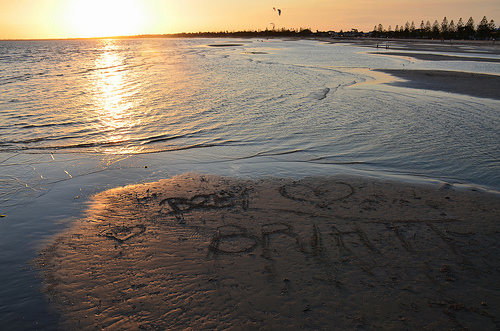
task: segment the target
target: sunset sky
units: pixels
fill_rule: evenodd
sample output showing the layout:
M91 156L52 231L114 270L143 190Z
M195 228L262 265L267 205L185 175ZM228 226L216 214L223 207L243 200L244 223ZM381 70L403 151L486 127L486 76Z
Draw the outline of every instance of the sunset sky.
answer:
M446 17L457 22L461 16L465 23L471 15L477 24L484 16L495 21L496 25L500 25L500 6L498 0L353 0L346 1L334 0L211 0L37 0L0 0L0 39L27 39L87 37L208 31L263 30L272 28L271 22L279 29L283 27L291 29L307 28L324 31L331 30L337 31L355 28L362 31L370 31L380 23L385 27L400 25L413 21L418 27L421 21L440 22ZM282 9L281 17L272 7Z

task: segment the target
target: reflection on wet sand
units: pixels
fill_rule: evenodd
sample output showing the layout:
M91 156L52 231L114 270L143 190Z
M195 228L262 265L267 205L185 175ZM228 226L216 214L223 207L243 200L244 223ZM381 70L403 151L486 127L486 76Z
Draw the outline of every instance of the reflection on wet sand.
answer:
M46 278L46 292L63 316L63 326L67 329L93 329L97 327L111 329L249 329L268 328L323 329L333 325L340 329L369 328L404 329L498 328L500 324L498 287L494 285L499 278L499 229L500 197L483 192L456 190L449 186L439 187L396 184L355 177L308 178L299 181L276 179L253 181L189 174L158 182L114 189L98 194L88 212L88 218L66 232L41 254L39 261Z

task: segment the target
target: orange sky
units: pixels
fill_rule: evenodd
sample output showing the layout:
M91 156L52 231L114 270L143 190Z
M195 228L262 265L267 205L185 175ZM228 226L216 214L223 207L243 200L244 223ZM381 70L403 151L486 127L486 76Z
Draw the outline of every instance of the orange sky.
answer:
M157 34L181 32L250 30L271 29L271 23L275 24L278 29L283 27L292 29L309 28L313 30L349 30L353 28L367 32L380 23L386 28L390 25L394 27L413 20L418 27L421 20L433 22L437 19L440 23L446 15L448 21L457 20L461 17L466 22L471 15L477 24L484 16L500 25L500 6L497 0L377 0L352 0L348 1L332 0L280 0L276 1L258 0L68 0L0 0L0 39L26 39L84 37L141 34ZM282 9L281 17L272 7Z

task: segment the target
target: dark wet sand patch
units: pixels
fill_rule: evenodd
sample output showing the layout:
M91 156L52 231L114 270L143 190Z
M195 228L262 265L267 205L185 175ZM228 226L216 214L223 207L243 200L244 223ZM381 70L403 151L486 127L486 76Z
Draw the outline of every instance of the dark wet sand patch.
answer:
M484 54L500 54L500 44L494 41L476 41L466 40L443 41L419 39L385 39L372 38L361 38L359 39L339 39L335 40L323 39L321 40L332 43L345 43L363 47L368 47L377 50L383 49L404 51L435 52L458 53L462 53L475 54L479 57Z
M404 82L393 82L388 84L399 86L422 89L435 90L468 95L476 97L496 99L500 101L500 91L498 87L500 83L500 75L479 74L463 72L436 70L414 70L392 69L375 69L378 71L383 72L407 80Z
M110 330L133 329L330 329L463 329L493 330L500 328L500 222L500 198L496 195L470 190L456 190L451 186L424 186L374 180L369 178L337 176L298 180L274 179L247 181L221 177L189 174L158 182L113 189L96 195L85 219L57 238L52 245L42 252L38 261L46 281L46 293L62 316L64 329L92 330L99 327Z
M374 52L371 54L384 55L398 56L411 57L419 60L434 61L458 61L479 62L493 62L497 63L500 62L500 58L475 57L449 55L421 53L407 52Z
M267 52L255 51L248 51L250 52L245 52L242 54L253 55L261 55L268 54Z
M244 44L228 43L225 43L221 44L211 44L207 45L210 47L235 47L244 46Z

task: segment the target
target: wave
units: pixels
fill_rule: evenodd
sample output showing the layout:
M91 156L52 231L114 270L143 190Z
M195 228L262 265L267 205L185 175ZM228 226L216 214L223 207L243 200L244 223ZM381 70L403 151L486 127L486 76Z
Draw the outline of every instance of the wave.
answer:
M65 136L55 137L47 136L31 138L19 140L12 140L0 141L0 151L6 152L31 151L35 152L65 150L76 150L80 152L93 152L112 147L132 148L136 147L140 149L135 149L134 154L180 150L203 147L221 146L229 142L228 140L217 141L218 139L212 138L214 142L207 142L191 144L187 144L187 138L194 137L202 131L197 132L190 132L185 134L169 135L165 134L145 137L141 137L129 138L111 141L100 141L96 140L92 141L71 143L72 140L83 140L85 137L77 137ZM184 139L183 142L176 145L169 145L161 144L168 141L177 140ZM101 133L92 133L86 137L87 141L90 135L100 137ZM52 143L55 141L65 141L69 143L65 143ZM43 127L46 125L32 125L35 127ZM156 145L146 148L143 147L147 145Z
M32 74L23 74L23 75L8 77L0 79L0 86L14 83L19 82L26 81L30 79L35 75Z
M153 65L143 63L141 64L132 64L134 65L122 64L109 66L101 67L88 68L80 70L81 71L76 72L76 74L84 74L96 71L107 70L111 69L120 68L120 69L116 71L119 72L139 67L150 67Z
M56 146L38 147L22 149L16 149L15 152L21 152L31 154L44 154L49 152L51 153L57 151L62 153L67 152L71 153L96 154L102 154L102 151L96 149L92 149L89 147L120 147L121 142L109 142L105 143L98 143L78 144L63 146ZM127 149L123 152L117 152L114 154L129 154L133 155L158 153L179 151L193 149L215 147L225 145L222 143L200 143L188 145L180 146L159 147L159 148L141 150ZM14 152L14 150L8 149L0 148L0 152ZM125 147L132 147L130 146L122 146Z
M142 140L141 144L144 145L151 144L168 141L176 139L178 139L186 137L188 135L156 135L158 136L147 137L149 138L140 139Z
M65 75L62 73L55 73L51 75L47 70L43 72L29 73L7 77L0 78L0 86L16 83L20 82L24 82L28 81L37 77L61 77Z
M11 125L14 127L17 126L22 129L42 128L51 127L65 127L69 126L82 125L87 124L83 122L76 122L70 121L72 122L53 123L41 124L36 124L20 123Z

